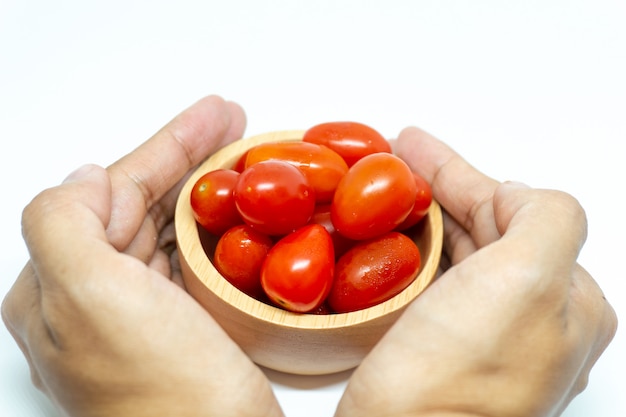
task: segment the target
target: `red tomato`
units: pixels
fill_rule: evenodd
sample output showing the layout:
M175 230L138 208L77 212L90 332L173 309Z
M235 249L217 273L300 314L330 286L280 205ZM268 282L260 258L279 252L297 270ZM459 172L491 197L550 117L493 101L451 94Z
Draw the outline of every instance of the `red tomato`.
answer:
M384 152L391 153L391 147L388 141L378 132L374 129L366 125L355 122L331 122L320 124L312 127L306 131L303 137L303 141L326 146L341 155L350 167L357 161L363 157L373 153Z
M322 225L329 233L333 242L335 257L337 258L342 255L357 242L344 236L337 231L331 220L330 208L330 204L324 204L322 205L317 205L310 221L310 223L314 223Z
M207 173L200 177L193 187L190 196L190 201L194 217L199 224L212 234L219 235L235 225L244 223L236 208L233 195L233 191L239 177L239 173L233 170L219 169Z
M245 164L246 167L265 160L280 160L290 163L298 168L303 172L314 189L317 202L330 202L340 180L348 170L348 166L341 156L334 151L326 147L312 143L300 142L278 142L261 144L250 149L247 153Z
M234 286L248 295L257 299L263 298L264 293L260 281L260 275L261 267L273 243L270 237L256 231L247 225L238 225L230 229L220 237L214 252L213 262L220 274Z
M363 240L391 231L404 221L412 209L416 198L416 185L413 174L404 161L394 155L386 153L377 153L366 156L353 165L340 182L335 193L331 207L331 220L339 232L350 239Z
M263 161L246 168L241 174L234 190L235 204L244 221L258 231L271 235L283 235L291 232L307 223L313 213L315 206L315 198L314 191L301 171L291 164L281 161Z
M382 236L357 244L339 259L336 265L334 284L328 297L327 302L333 311L340 313L364 309L388 300L402 291L414 280L420 267L421 259L419 250L414 242L404 234L397 232L391 232Z
M333 244L329 234L323 226L316 224L311 224L301 228L279 240L272 248L268 254L261 271L261 285L270 299L279 306L293 312L308 312L319 308L326 298L330 290L333 279L335 262Z
M328 303L322 303L319 307L314 310L307 312L310 314L319 315L323 315L332 314L333 312L327 304Z
M247 156L247 151L240 156L233 166L232 169L240 173L245 169L245 164Z
M413 208L407 217L396 229L400 231L407 229L418 223L421 219L425 217L432 201L432 190L429 183L422 177L416 173L413 173L417 187L416 198Z

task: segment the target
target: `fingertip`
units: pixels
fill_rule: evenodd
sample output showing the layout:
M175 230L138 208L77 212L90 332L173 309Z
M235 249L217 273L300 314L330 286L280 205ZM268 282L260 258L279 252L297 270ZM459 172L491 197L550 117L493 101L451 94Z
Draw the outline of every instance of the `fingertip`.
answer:
M247 122L247 118L244 110L242 106L238 103L234 101L226 101L226 105L228 106L231 116L233 124L235 124L246 127L245 126Z
M512 181L508 180L510 181L506 181L501 184L501 188L505 190L526 189L532 188L530 186L522 182L516 181Z
M403 129L398 136L395 145L395 153L406 162L412 170L424 178L431 184L439 168L454 155L454 152L446 145L424 130L415 126L410 126Z
M225 135L224 144L226 144L238 139L242 138L247 124L247 117L244 110L241 105L233 101L226 101L225 104L227 106L230 117L230 125L228 130Z
M425 131L415 126L409 126L402 129L399 134L395 142L396 142L397 152L405 152L410 149L415 143L420 141Z
M421 135L425 133L427 133L423 130L416 126L408 126L404 128L403 128L400 133L398 137L413 137Z
M222 118L220 122L225 128L222 138L217 144L218 148L242 137L246 127L247 121L247 117L241 105L233 101L227 100L220 95L212 94L204 97L197 102L193 107L198 105L205 106L210 109L208 112L212 117L219 116Z
M86 164L81 166L72 172L63 180L62 184L68 184L73 182L77 182L90 179L101 175L105 173L105 169L95 164Z
M404 160L409 165L411 169L415 171L416 160L418 157L415 147L415 142L419 141L421 130L413 126L402 129L397 138L393 143L393 149L394 153Z

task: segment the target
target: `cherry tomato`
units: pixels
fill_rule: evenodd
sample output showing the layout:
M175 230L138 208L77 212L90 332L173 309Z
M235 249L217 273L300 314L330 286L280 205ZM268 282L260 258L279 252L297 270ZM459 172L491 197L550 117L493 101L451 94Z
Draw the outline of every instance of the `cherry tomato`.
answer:
M311 311L310 311L306 313L317 315L323 315L332 314L333 312L330 308L327 303L322 303L319 307Z
M323 226L316 224L310 224L301 228L279 240L272 248L268 254L261 271L261 285L270 299L279 306L293 312L308 312L319 308L326 298L330 290L333 280L335 261L333 245L330 235Z
M331 220L339 232L350 239L363 240L391 231L404 221L412 209L415 201L417 188L412 172L405 162L393 154L383 153L377 153L366 156L353 165L340 182L335 193L331 207Z
M357 242L344 236L337 231L331 220L330 208L330 204L322 204L316 206L314 213L309 223L314 223L322 225L329 233L332 239L336 258L340 257Z
M402 291L414 280L420 267L421 259L419 250L414 242L404 234L394 231L370 240L361 242L356 245L341 257L336 264L335 277L327 302L333 311L340 313L364 309L388 300Z
M283 235L291 232L307 223L313 213L315 206L315 198L314 191L301 171L291 164L281 161L263 161L246 168L241 174L234 190L235 204L244 221L258 231L271 235Z
M193 187L190 196L190 201L194 217L198 223L211 233L216 235L220 235L233 226L244 222L236 209L233 191L239 177L239 173L233 170L219 169L207 173L200 177Z
M337 185L348 170L347 164L339 154L325 146L304 142L279 142L261 144L252 148L247 152L245 166L248 167L256 163L267 160L281 160L292 164L302 171L315 191L316 201L322 203L331 201Z
M413 208L407 217L396 229L400 231L408 229L419 222L428 212L428 210L432 201L432 190L429 183L422 177L416 173L413 173L417 187L416 198Z
M336 152L343 157L348 166L352 166L355 162L365 156L373 153L384 152L391 153L391 147L388 141L376 130L364 124L353 122L330 122L316 125L307 130L303 137L303 141L326 146Z
M242 173L245 168L245 164L248 150L239 157L233 166L232 169L237 172Z
M233 227L223 234L218 241L214 253L213 263L220 274L234 286L248 295L257 299L263 298L264 293L260 281L260 275L261 267L273 243L270 237L256 231L249 226L241 224Z

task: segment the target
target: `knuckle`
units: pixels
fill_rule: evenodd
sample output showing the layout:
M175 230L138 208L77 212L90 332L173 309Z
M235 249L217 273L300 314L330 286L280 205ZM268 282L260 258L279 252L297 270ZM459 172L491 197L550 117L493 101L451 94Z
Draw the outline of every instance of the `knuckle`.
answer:
M541 206L549 208L554 225L560 225L564 230L568 230L580 238L581 243L585 241L588 233L588 221L586 212L580 202L572 195L564 191L552 190L540 190L536 196Z
M22 213L22 222L28 222L32 219L39 217L43 214L50 211L59 204L57 203L58 197L58 188L50 188L40 192L26 205Z
M574 222L586 224L587 222L586 212L578 200L572 195L566 192L562 191L551 191L552 197L553 202L561 207L561 212L569 217Z
M23 209L21 220L23 236L28 237L29 231L34 230L41 226L50 219L53 213L66 213L66 210L78 203L74 195L70 194L70 190L62 185L46 189L37 194Z

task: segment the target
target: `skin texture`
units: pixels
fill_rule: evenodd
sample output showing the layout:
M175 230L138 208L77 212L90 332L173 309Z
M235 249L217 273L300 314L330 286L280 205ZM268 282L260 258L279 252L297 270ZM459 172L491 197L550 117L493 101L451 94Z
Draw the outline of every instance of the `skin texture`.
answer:
M105 169L90 164L73 173L62 185L41 192L23 211L23 233L31 258L2 303L2 319L27 358L34 382L67 416L282 416L282 412L264 375L240 350L206 312L183 289L175 247L172 221L175 201L183 181L194 166L217 149L242 135L246 118L238 105L211 95L194 104L137 149ZM573 197L557 191L531 189L520 184L500 183L481 174L444 144L417 128L406 128L397 139L396 151L416 171L432 184L434 197L445 207L445 259L440 278L412 304L353 374L335 416L510 417L556 416L585 387L590 369L616 333L615 313L590 275L575 261L586 236L585 213Z
M592 277L575 261L586 237L587 224L584 211L573 197L558 191L532 189L518 183L499 183L477 171L448 147L425 132L415 128L407 128L398 137L395 151L432 184L434 197L445 207L445 251L449 264L435 283L413 303L354 373L335 416L522 417L557 416L586 385L590 369L613 337L617 323L615 314Z
M239 107L218 97L208 97L198 102L181 114L143 145L106 169L91 165L79 169L60 186L42 192L25 208L23 220L24 237L30 251L31 258L4 301L2 308L3 319L28 360L34 384L69 416L282 416L267 379L202 308L175 283L181 281L174 250L173 218L174 204L183 179L192 167L221 146L242 136L246 118Z

